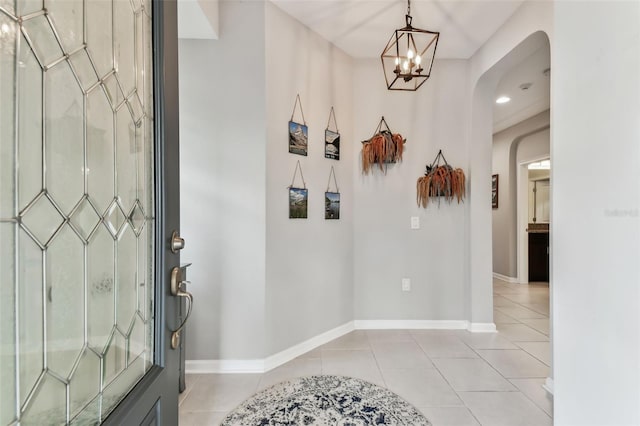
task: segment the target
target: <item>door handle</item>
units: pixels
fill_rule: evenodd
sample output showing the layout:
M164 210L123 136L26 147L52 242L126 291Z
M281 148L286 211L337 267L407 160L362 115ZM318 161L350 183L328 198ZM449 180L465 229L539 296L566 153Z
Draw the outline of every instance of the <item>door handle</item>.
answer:
M180 341L180 334L191 314L193 303L193 298L192 294L184 289L184 285L190 282L186 281L182 281L182 275L181 268L175 266L171 271L171 278L170 282L172 295L178 297L184 297L189 301L186 315L182 322L176 330L172 331L171 340L171 348L174 349L178 348Z
M178 232L177 231L173 231L171 238L170 246L172 253L176 253L180 250L182 250L185 246L185 240L179 236Z

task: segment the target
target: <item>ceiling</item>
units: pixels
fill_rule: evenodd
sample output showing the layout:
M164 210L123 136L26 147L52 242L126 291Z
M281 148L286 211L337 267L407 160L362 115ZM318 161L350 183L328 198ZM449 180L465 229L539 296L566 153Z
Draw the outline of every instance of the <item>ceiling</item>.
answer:
M378 58L394 30L403 26L407 5L406 0L269 0L274 4L354 58ZM411 0L411 13L414 27L440 32L436 59L468 59L502 26L521 5L525 0ZM494 132L498 132L548 109L550 102L550 78L542 73L549 68L550 61L549 44L545 37L540 37L538 41L540 46L534 53L506 73L501 80L496 91L496 97L507 96L511 98L510 102L494 106ZM524 82L532 84L526 91L519 88Z
M274 4L353 57L358 58L368 58L379 57L394 30L404 26L407 7L407 0L271 0ZM525 0L412 0L411 5L411 12L414 27L434 31L440 31L441 35L438 44L436 59L468 59L485 43L518 8Z
M541 46L533 53L519 64L507 71L498 84L494 98L506 96L512 99L507 103L501 104L494 104L494 134L548 109L550 105L550 75L545 75L544 71L550 68L550 48L546 38L540 38ZM531 84L528 89L522 90L520 86L527 83Z

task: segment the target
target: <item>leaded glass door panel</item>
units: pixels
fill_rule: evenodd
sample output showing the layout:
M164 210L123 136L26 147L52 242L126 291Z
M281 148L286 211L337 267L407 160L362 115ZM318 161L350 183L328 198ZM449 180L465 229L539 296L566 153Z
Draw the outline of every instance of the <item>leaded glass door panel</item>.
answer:
M112 421L120 424L177 423L177 354L168 347L168 336L176 321L176 299L167 295L169 269L179 264L179 256L167 250L167 237L179 222L178 170L164 167L166 157L177 163L177 42L175 2L143 0L0 0L0 242L0 425L97 424Z

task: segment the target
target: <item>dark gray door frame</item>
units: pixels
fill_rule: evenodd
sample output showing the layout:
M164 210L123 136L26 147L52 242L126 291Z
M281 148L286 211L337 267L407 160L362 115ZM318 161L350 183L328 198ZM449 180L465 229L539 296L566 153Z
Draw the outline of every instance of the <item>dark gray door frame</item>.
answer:
M171 333L178 325L179 298L171 296L169 281L171 268L181 265L179 253L171 253L170 241L173 230L179 230L180 219L179 170L178 54L177 0L152 0L153 27L154 111L156 232L155 281L155 353L154 366L109 416L105 421L104 425L139 425L143 424L178 425L178 397L179 351L170 348Z

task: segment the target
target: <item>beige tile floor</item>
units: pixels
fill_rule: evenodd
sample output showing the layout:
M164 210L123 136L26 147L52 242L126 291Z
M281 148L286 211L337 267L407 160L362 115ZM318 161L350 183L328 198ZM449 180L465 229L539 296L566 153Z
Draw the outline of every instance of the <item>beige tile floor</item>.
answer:
M436 426L511 426L518 425L537 426L552 425L553 401L541 387L549 373L550 358L549 333L549 286L542 284L518 285L496 280L494 284L494 317L499 333L472 333L456 330L361 330L350 333L264 374L219 374L187 376L187 388L180 398L180 426L218 425L227 413L255 392L287 379L306 375L331 374L356 377L387 387L414 405Z

